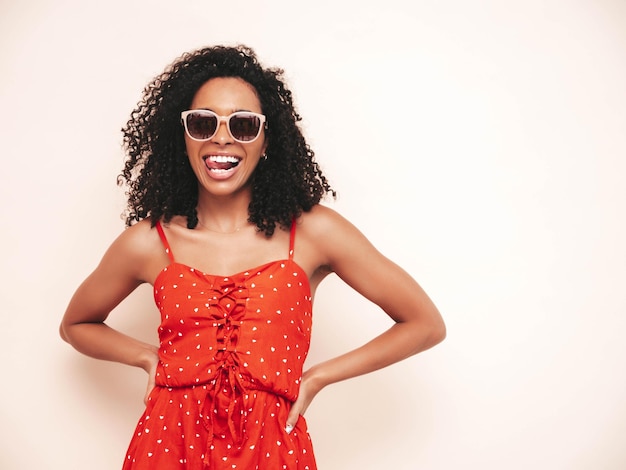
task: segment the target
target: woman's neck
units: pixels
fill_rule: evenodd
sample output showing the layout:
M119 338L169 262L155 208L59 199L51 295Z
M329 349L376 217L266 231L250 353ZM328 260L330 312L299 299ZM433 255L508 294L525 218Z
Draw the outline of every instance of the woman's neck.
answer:
M249 215L248 207L250 202L250 197L246 195L241 195L237 197L227 197L219 198L207 196L205 197L200 197L196 208L200 227L213 232L222 233L234 233L249 225L248 219Z

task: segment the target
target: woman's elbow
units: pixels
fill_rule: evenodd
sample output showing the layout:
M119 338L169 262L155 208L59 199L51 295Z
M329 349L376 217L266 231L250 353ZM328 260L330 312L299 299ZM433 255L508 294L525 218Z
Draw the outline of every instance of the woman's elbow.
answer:
M423 346L425 347L422 349L429 349L442 342L446 338L447 332L446 326L442 318L438 317L426 323L421 325L422 334L424 334L426 341L425 339Z
M68 343L69 344L71 344L71 341L67 332L67 326L64 321L59 326L59 334L62 340Z
M446 337L447 333L447 329L445 323L441 320L435 323L432 327L431 336L433 342L433 346L442 342Z

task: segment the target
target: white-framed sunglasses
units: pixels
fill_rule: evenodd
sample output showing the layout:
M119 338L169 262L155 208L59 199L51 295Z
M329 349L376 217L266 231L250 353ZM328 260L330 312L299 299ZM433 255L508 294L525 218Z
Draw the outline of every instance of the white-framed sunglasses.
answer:
M258 138L266 120L264 115L257 113L245 111L241 111L235 112L227 116L222 116L210 110L199 109L197 110L189 110L181 112L181 119L186 133L192 140L199 141L205 141L209 140L216 134L221 122L225 122L227 130L232 138L236 141L242 143L250 143Z

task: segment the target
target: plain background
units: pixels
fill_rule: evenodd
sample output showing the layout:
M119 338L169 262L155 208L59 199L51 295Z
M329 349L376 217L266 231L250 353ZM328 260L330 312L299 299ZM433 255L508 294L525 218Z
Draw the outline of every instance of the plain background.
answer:
M340 198L326 202L351 220L387 255L416 277L438 305L448 325L448 338L438 347L380 372L328 387L306 412L321 470L418 469L437 470L476 469L617 470L626 468L626 288L626 160L626 4L623 0L345 1L151 1L0 1L1 290L0 469L106 470L119 468L142 406L145 372L83 357L61 341L56 330L69 298L122 228L123 192L115 183L123 161L120 131L148 81L184 51L207 45L246 43L254 48L265 65L283 67L303 120L303 130ZM318 289L310 364L358 346L391 325L385 315L332 277ZM154 342L157 317L147 285L112 313L111 325Z

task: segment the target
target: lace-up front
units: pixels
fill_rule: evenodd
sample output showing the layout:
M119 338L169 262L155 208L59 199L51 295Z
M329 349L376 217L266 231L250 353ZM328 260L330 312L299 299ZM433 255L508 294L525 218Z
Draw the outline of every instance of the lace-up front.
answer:
M304 419L300 418L293 432L289 435L284 430L291 403L297 398L303 365L310 343L312 303L307 276L293 260L295 223L291 231L289 257L229 276L215 276L176 262L161 226L157 224L157 229L171 262L158 276L154 285L154 298L161 314L159 360L156 377L156 384L127 453L124 469L271 469L312 470L316 468L311 444Z

